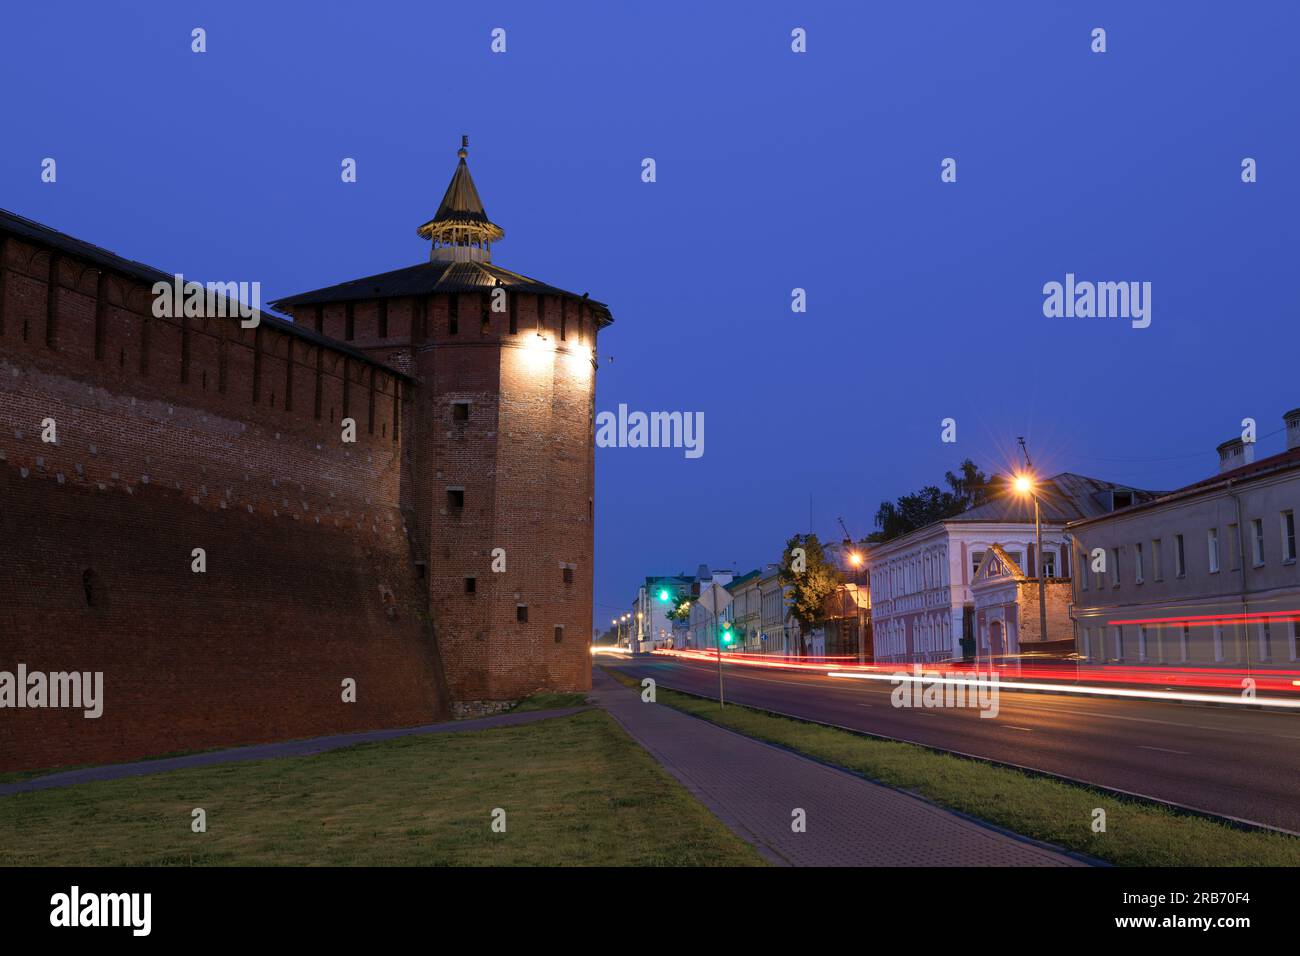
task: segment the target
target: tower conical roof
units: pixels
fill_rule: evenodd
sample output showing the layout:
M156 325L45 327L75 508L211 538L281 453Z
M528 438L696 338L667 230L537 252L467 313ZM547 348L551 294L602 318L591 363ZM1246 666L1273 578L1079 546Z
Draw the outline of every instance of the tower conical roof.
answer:
M467 165L468 136L463 136L457 166L434 218L419 227L418 234L434 243L432 257L436 259L489 259L489 243L503 238L505 230L489 220Z

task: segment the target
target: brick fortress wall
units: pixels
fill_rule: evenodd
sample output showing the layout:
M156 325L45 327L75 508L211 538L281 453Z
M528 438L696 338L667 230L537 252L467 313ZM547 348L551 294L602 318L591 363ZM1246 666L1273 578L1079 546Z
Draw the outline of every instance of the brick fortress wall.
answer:
M243 330L235 318L156 318L149 283L0 231L0 670L104 672L104 716L86 720L78 710L8 709L0 712L0 770L122 760L158 753L426 722L446 716L449 701L421 575L407 534L414 500L402 425L413 417L412 382L361 357L270 327ZM357 443L342 443L339 421L356 418ZM207 573L191 571L192 549L206 549ZM341 681L357 680L357 703L342 702ZM56 420L57 445L41 441L44 419Z

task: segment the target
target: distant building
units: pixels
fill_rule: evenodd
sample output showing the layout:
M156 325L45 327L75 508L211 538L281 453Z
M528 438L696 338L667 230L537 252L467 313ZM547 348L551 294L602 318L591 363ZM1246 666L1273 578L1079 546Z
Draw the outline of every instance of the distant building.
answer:
M1300 408L1285 414L1286 451L1254 462L1254 446L1237 439L1219 446L1220 474L1115 513L1081 519L1069 525L1080 567L1089 569L1074 581L1074 633L1078 654L1091 661L1153 662L1198 665L1266 665L1298 661L1297 618L1300 613L1300 573L1297 569L1296 510L1300 500ZM1094 555L1104 559L1104 570L1093 570Z
M822 626L825 645L825 656L858 660L871 660L873 651L872 644L870 595L867 583L866 549L845 538L845 541L824 545L823 550L826 561L836 567L845 583L824 601Z
M735 649L748 653L762 653L761 579L763 575L759 568L734 579L727 587L733 598L729 611L729 618L733 623L737 638Z
M934 662L973 656L977 648L975 601L971 586L976 572L995 543L1018 568L1037 568L1034 503L1029 496L1007 493L950 519L939 521L888 542L872 545L867 557L875 660L889 662ZM1155 497L1155 493L1070 473L1062 473L1040 482L1036 491L1041 501L1044 562L1048 579L1069 579L1071 554L1065 533L1067 523L1106 514ZM1009 654L1020 652L1022 622L1026 616L1022 609L1007 615L1002 638Z
M724 587L732 581L733 572L729 570L711 570L702 563L694 576L685 573L645 578L643 587L646 598L643 606L634 600L632 610L632 635L634 639L640 634L641 650L646 651L668 647L706 646L698 642L704 637L706 630L711 634L712 622L702 609L697 609L696 602L703 588L714 582ZM692 599L687 621L678 621L668 617L683 597ZM645 622L639 631L637 627L638 614L643 614ZM664 592L670 593L668 602L661 599Z
M640 590L632 602L629 637L634 643L639 639L647 650L673 646L674 622L667 616L680 598L698 596L698 577L683 574L646 577L642 586L645 596L643 605ZM664 602L659 595L666 590L670 595L670 602ZM638 628L638 614L644 615L642 626Z

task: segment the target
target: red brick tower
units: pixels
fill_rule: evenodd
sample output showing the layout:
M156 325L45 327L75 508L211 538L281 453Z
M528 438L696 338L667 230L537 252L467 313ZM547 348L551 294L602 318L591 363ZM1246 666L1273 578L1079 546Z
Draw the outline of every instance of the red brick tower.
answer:
M458 165L436 214L417 231L433 243L429 262L278 300L276 307L293 313L296 322L343 341L415 378L415 386L402 396L403 507L412 541L412 557L428 580L429 608L455 709L462 713L482 712L537 690L584 690L590 686L589 628L592 620L594 480L594 398L597 332L613 320L605 305L493 265L490 248L505 232L488 218L466 164L467 142L463 139ZM366 409L356 409L359 429Z

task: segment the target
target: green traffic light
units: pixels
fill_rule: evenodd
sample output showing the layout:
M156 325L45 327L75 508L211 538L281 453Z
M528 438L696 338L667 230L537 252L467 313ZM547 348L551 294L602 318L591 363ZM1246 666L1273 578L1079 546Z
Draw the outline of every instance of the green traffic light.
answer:
M659 593L659 599L663 602L667 603L670 599L670 592L666 589L662 589Z

